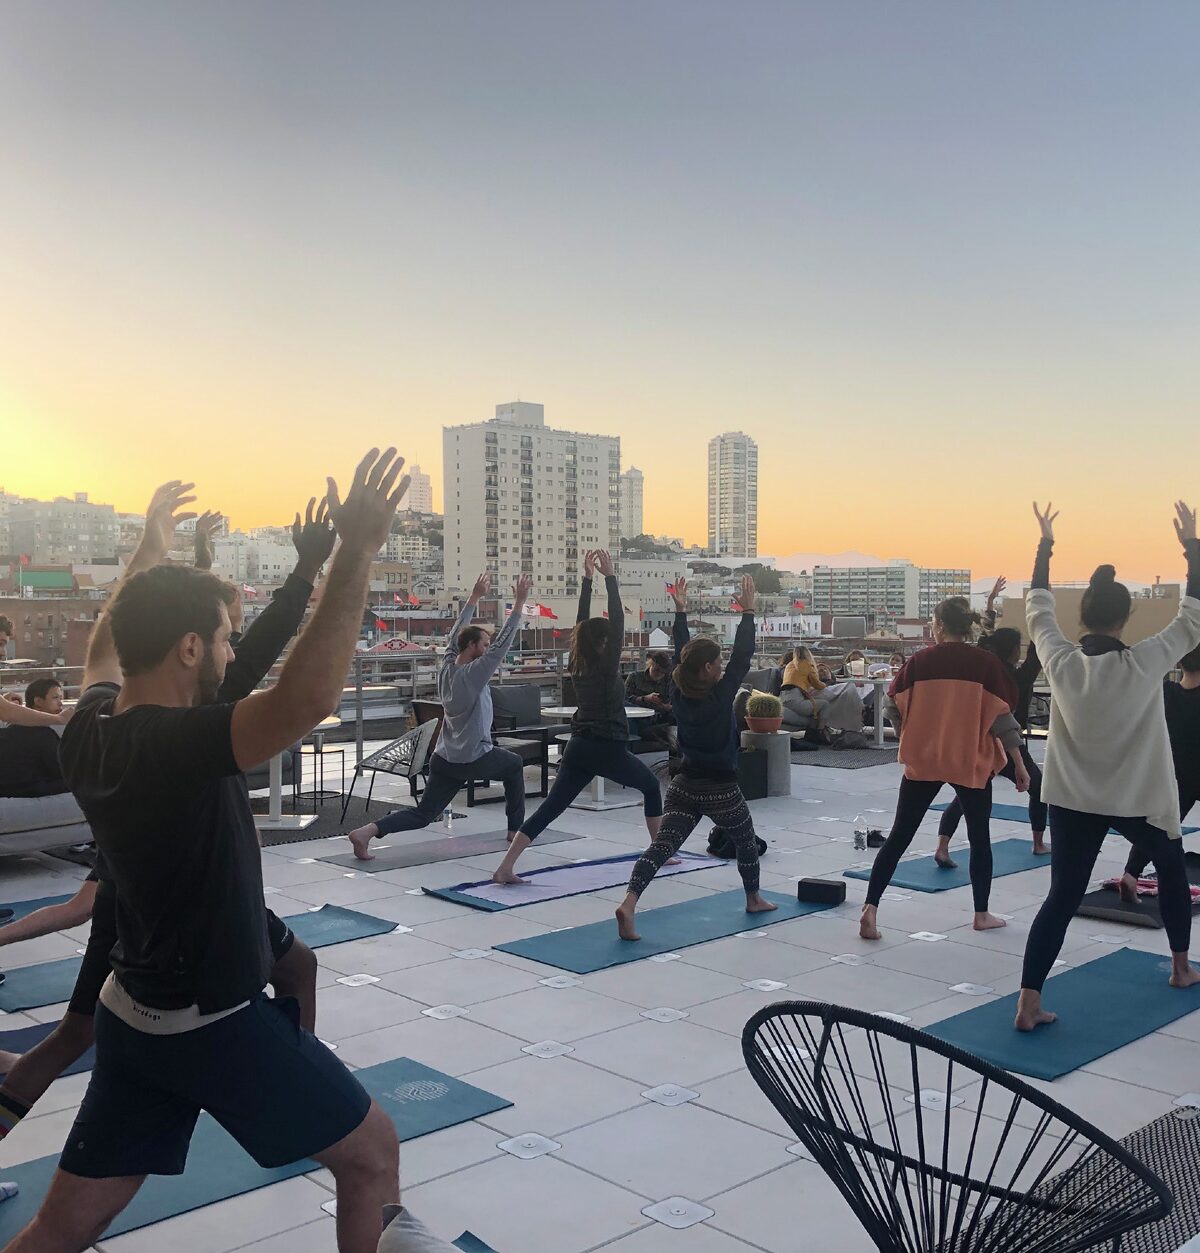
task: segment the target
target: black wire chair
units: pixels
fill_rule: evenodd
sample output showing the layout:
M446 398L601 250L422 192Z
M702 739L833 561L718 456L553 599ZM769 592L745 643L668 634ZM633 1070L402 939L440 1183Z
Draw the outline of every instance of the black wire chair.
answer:
M1175 1200L1166 1185L1121 1145L1067 1109L1003 1070L910 1026L858 1010L814 1002L782 1002L759 1010L743 1028L743 1051L750 1073L809 1153L831 1179L881 1253L1057 1253L1120 1248L1122 1234L1169 1214Z

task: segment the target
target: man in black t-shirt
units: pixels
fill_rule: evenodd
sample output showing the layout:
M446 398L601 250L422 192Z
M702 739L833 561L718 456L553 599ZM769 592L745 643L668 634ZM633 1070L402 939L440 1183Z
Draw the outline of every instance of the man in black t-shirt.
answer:
M381 1232L383 1206L399 1202L397 1138L390 1120L327 1048L297 1025L293 1009L262 994L271 966L258 840L241 775L301 738L338 704L364 612L370 560L385 540L406 480L401 480L402 459L373 450L360 464L344 505L329 480L330 514L342 539L317 610L293 650L275 687L232 704L215 703L229 660L228 588L213 576L187 567L159 566L126 580L92 634L81 699L61 745L64 774L88 819L116 894L117 942L96 1015L96 1061L86 1093L40 1213L8 1247L11 1253L79 1253L97 1241L149 1174L181 1174L197 1116L205 1109L265 1168L312 1157L330 1169L339 1187L338 1240L340 1253L374 1253ZM171 498L160 549L167 550L190 484L166 487Z
M68 791L59 762L59 729L52 724L37 725L14 725L0 729L0 797L29 798L59 795ZM57 679L41 678L29 684L25 691L24 708L59 718L63 712L63 687Z

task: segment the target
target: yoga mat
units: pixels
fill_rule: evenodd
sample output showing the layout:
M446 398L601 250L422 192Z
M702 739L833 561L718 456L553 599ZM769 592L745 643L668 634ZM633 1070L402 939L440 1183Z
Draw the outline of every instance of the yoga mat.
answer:
M81 964L78 956L51 962L9 969L0 990L0 1010L11 1012L57 1004L70 999ZM311 947L316 948L394 931L396 923L332 905L325 905L320 910L289 916L284 920L297 936Z
M1044 991L1045 1008L1060 1015L1055 1022L1025 1034L1013 1028L1017 993L976 1007L925 1028L928 1033L1013 1072L1051 1081L1158 1029L1200 1008L1200 985L1184 990L1168 986L1169 960L1165 956L1122 949L1048 979Z
M1162 929L1163 925L1158 896L1144 897L1136 904L1124 903L1115 889L1100 888L1086 894L1077 912L1077 916L1095 917L1125 925L1131 925ZM1194 885L1200 885L1200 853L1184 852L1188 880ZM1193 918L1200 914L1200 904L1194 904L1192 910Z
M72 899L73 894L51 896L26 900L0 902L0 909L10 909L14 910L14 917L7 922L14 922L24 918L36 910L47 906L62 904Z
M186 1170L181 1176L152 1176L131 1203L106 1231L105 1237L113 1237L210 1204L319 1169L318 1163L306 1159L278 1169L264 1170L208 1115L201 1116L191 1143ZM357 1071L356 1077L393 1119L402 1142L509 1107L512 1103L407 1058L401 1058ZM0 1207L0 1247L6 1245L34 1215L48 1187L58 1160L56 1154L4 1169L3 1178L18 1183L21 1193Z
M1029 825L1028 811L1027 806L1019 805L993 803L991 810L991 818L1023 823ZM1200 831L1200 827L1188 826L1182 826L1182 834L1188 834ZM931 808L938 811L945 811L950 806L946 803L935 803ZM1110 829L1110 834L1119 834L1114 830Z
M466 1232L452 1243L463 1253L496 1253L492 1248L470 1232Z
M637 927L643 939L637 942L622 941L617 936L615 919L594 923L493 946L497 949L578 974L585 974L644 959L663 953L748 931L826 909L829 905L798 901L795 897L764 891L762 896L779 907L773 912L751 914L745 910L745 894L740 888L726 892L708 894L704 897L637 913Z
M59 1024L53 1022L33 1024L35 1025L0 1032L0 1049L20 1054L31 1049L54 1030ZM90 1071L94 1061L94 1048L89 1048L82 1056L60 1073L60 1077ZM7 1076L0 1072L0 1082Z
M931 893L943 891L969 884L969 854L965 851L959 855L957 868L949 869L938 866L933 856L909 860L900 860L889 886ZM994 878L1050 866L1050 855L1033 856L1028 840L1011 839L992 844ZM871 869L851 869L843 872L843 877L869 881Z
M467 834L413 843L404 841L405 832L397 833L372 844L373 859L369 861L357 860L352 851L319 858L322 862L351 868L361 873L374 873L487 854L503 854L507 849L506 830L492 832ZM577 833L547 830L537 840L538 847L582 838Z
M501 886L488 879L442 888L424 888L427 894L482 910L497 911L573 896L627 883L631 869L641 854L634 853L534 870L521 875L529 881L526 885ZM705 855L681 852L679 866L663 866L657 877L676 875L727 864L724 860Z

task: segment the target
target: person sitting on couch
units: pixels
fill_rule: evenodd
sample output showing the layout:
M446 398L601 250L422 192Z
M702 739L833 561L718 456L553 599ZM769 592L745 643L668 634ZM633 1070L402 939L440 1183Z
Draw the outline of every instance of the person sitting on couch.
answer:
M59 762L59 729L66 719L63 708L63 689L59 680L47 677L35 680L26 688L23 707L6 700L0 703L0 721L14 723L0 730L0 797L23 798L59 795L68 791ZM37 719L28 719L29 714L43 715Z
M842 743L847 733L860 737L863 723L863 700L854 683L826 684L820 680L813 655L807 647L801 646L795 649L791 660L785 667L780 695L784 708L784 725L805 730L815 727L831 743Z

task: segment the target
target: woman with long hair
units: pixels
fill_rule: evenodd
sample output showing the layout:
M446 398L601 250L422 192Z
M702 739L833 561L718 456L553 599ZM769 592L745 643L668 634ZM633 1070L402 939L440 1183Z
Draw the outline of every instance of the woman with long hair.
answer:
M826 684L819 677L814 656L808 646L798 645L783 669L780 696L783 706L783 724L789 728L802 729L813 727L835 745L848 734L861 737L863 722L863 700L853 683Z
M737 780L738 737L732 703L753 659L755 644L754 605L756 592L752 578L744 576L739 601L743 610L728 665L723 665L720 646L710 638L691 640L687 622L686 580L677 580L673 594L676 610L673 632L676 653L669 698L676 720L681 767L668 787L662 822L658 835L634 866L625 899L616 911L620 939L638 941L634 918L640 897L659 869L677 853L702 817L707 817L734 842L748 912L767 912L777 907L763 898L759 890L759 858L752 818Z
M596 776L642 792L646 825L652 838L657 836L664 811L660 783L646 764L628 750L629 730L625 707L625 688L619 668L624 638L624 612L613 560L606 550L586 552L577 618L570 642L569 665L578 704L572 719L572 731L549 793L533 815L523 823L492 879L499 884L522 884L514 869L521 854L553 820L557 819ZM590 616L593 571L598 568L605 579L607 592L607 618Z
M1129 647L1120 638L1132 611L1132 598L1111 565L1098 566L1080 603L1084 634L1076 646L1058 626L1049 570L1057 514L1033 508L1042 532L1026 607L1028 626L1051 687L1052 705L1042 793L1048 803L1051 837L1051 884L1049 893L1031 926L1025 952L1015 1027L1027 1032L1056 1018L1042 1008L1042 988L1084 894L1105 837L1111 827L1151 858L1158 872L1159 904L1171 952L1170 985L1183 988L1200 982L1200 973L1190 965L1191 897L1182 845L1179 797L1164 706L1163 679L1200 641L1200 555L1195 511L1177 501L1175 529L1187 557L1187 584L1177 615L1164 630Z
M860 935L865 939L878 940L877 908L896 868L939 790L949 783L963 806L971 850L970 867L976 931L1003 927L1005 922L988 911L993 866L990 842L991 778L1011 760L1019 791L1029 785L1017 746L1021 737L1012 710L1018 699L1015 682L996 656L969 643L979 619L964 597L949 597L936 607L933 617L934 646L918 652L904 664L888 692L901 723L899 759L905 766L892 830L876 856L860 921Z
M1042 670L1035 644L1030 643L1022 661L1020 632L1010 627L996 628L995 599L1007 584L1001 576L989 596L983 619L983 633L978 644L995 654L1010 672L1017 687L1018 700L1013 712L1022 731L1027 730L1034 685ZM1047 855L1050 849L1045 845L1047 808L1041 797L1042 773L1022 738L1018 748L1029 778L1028 811L1035 855ZM962 807L956 796L940 819L935 859L940 866L951 869L957 867L949 852L949 845L962 816ZM1000 772L1001 776L1015 782L1015 772L1011 759Z

